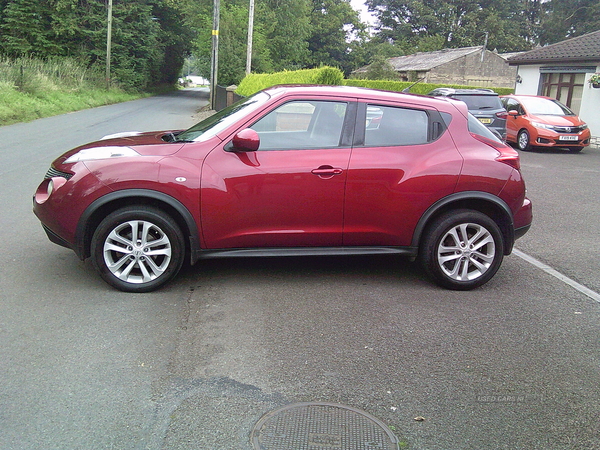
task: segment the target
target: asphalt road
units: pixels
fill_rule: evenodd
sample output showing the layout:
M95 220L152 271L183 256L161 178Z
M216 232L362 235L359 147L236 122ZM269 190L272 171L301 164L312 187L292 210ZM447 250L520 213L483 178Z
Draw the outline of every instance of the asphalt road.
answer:
M389 425L406 448L422 450L485 449L600 449L600 303L517 256L508 256L496 277L484 287L468 293L445 291L432 285L416 265L397 257L251 259L206 261L186 270L163 290L147 294L126 294L111 289L95 274L89 261L80 262L73 253L49 242L31 211L31 197L52 159L72 146L118 131L186 128L196 110L205 103L206 92L187 91L0 128L0 362L0 449L158 449L250 450L249 432L263 414L279 406L304 401L328 401L363 409ZM590 149L576 155L562 152L523 152L523 170L534 205L535 225L516 247L595 292L600 292L597 240L600 220L599 193L600 149Z

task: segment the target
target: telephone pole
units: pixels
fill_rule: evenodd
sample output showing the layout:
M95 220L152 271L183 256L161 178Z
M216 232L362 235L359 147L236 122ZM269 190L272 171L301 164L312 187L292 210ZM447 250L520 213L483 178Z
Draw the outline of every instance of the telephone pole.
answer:
M220 8L220 0L214 0L213 11L212 45L211 66L210 104L212 109L215 109L216 105L216 91L217 85L218 63L219 26Z
M254 0L250 0L249 11L249 17L247 47L246 75L250 74L251 72L252 44L253 46L253 34L254 12Z
M112 12L113 0L108 0L108 6L107 29L107 37L106 60L106 82L107 90L110 89L111 79L110 81L111 76L110 72L111 68L111 50L112 28Z

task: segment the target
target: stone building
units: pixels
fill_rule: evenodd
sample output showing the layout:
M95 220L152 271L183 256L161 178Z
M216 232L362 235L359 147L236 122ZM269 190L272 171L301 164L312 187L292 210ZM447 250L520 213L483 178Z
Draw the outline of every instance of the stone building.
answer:
M482 46L453 49L447 49L431 52L424 52L387 59L402 81L416 81L422 79L424 83L466 85L484 87L506 87L513 88L515 84L516 68L509 66L504 56L486 49ZM355 71L358 76L368 70L368 65Z

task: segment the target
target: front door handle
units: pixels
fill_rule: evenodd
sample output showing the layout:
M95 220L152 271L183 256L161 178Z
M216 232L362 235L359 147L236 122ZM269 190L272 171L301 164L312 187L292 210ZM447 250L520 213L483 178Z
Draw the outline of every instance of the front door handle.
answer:
M319 176L325 178L330 178L336 175L338 175L342 173L344 171L340 168L335 168L331 166L327 165L323 165L316 169L312 169L311 173Z

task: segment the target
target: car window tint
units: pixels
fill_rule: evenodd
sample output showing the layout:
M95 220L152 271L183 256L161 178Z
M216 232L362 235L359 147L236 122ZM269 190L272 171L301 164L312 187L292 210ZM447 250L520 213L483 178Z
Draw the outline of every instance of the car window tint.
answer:
M469 132L475 134L497 142L501 142L503 141L497 137L491 130L484 125L476 118L470 113L468 115L468 128Z
M281 106L272 111L262 118L251 127L259 134L260 140L259 150L281 150L330 148L339 146L341 133L348 104L344 102L318 101L292 101Z
M453 96L453 97L466 103L469 110L501 109L502 107L499 97L492 95L463 95L457 94Z
M394 107L371 105L367 105L367 111L365 129L365 146L395 146L423 144L428 142L428 126L429 120L426 111Z

